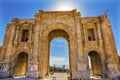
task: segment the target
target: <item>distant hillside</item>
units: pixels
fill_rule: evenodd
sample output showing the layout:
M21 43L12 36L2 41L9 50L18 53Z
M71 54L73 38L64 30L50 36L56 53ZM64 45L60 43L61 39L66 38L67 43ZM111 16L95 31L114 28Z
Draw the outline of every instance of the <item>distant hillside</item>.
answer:
M63 67L54 67L50 66L50 72L69 72L69 69L67 69Z

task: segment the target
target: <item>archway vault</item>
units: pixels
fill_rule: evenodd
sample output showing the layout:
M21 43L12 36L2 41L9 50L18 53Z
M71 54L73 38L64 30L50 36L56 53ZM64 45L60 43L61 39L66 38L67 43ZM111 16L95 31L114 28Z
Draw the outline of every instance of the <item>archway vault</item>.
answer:
M27 68L28 58L28 54L25 52L20 52L18 56L14 59L14 67L13 76L16 77L23 77L24 76L25 77L26 76Z
M31 53L28 49L20 48L22 49L18 49L13 52L12 53L12 57L13 57L11 61L12 61L12 66L14 66L14 60L18 57L21 52L26 52L24 53L28 54L28 61L30 58Z
M49 66L48 68L49 64L49 59L50 53L49 55L50 51L49 53L50 49L50 42L55 38L59 38L57 37L62 38L63 38L67 40L68 41L69 55L69 67L71 75L72 75L73 72L74 74L75 68L74 68L76 65L75 66L76 62L75 64L76 58L75 59L76 55L75 53L77 52L74 51L75 45L75 34L71 28L71 27L62 23L52 23L54 24L50 24L50 25L43 28L43 31L41 36L43 37L41 37L42 45L41 43L42 47L42 51L43 51L41 55L44 55L44 61L40 63L43 63L43 67L44 67L43 71L43 75L45 75L49 74ZM75 58L74 59L74 60L71 59Z
M68 41L70 64L71 69L70 70L72 79L76 79L85 78L85 79L89 78L89 72L86 67L87 66L86 62L87 62L88 53L91 51L95 51L100 55L103 69L103 75L106 77L114 77L119 76L120 73L119 68L119 61L116 49L114 38L110 24L111 24L109 18L104 18L104 16L88 17L81 17L80 13L76 10L68 11L43 11L41 10L37 13L36 13L34 18L30 19L25 19L13 18L12 21L7 27L4 40L3 45L0 49L0 69L0 77L5 78L3 77L8 77L12 75L14 64L14 60L18 57L20 52L26 52L28 55L28 59L29 59L28 63L28 67L27 76L29 76L35 78L44 78L48 72L48 61L50 44L51 40L58 37L62 37ZM25 32L27 36L24 36L25 40L21 40L23 30L29 30ZM92 35L87 35L90 33Z
M64 30L58 29L54 29L56 30L52 30L48 35L47 40L47 47L48 45L47 49L48 47L47 52L48 50L46 59L47 61L47 66L46 64L47 70L47 74L49 74L49 69L50 71L49 67L50 61L50 45L51 41L55 38L63 38L68 41L68 46L69 44L69 36ZM70 64L70 61L71 60L69 60L69 62L69 63ZM69 65L69 66L71 69L71 66ZM70 59L70 58L69 56L69 59ZM68 54L69 54L69 53L68 52Z
M58 29L51 31L48 36L49 40L50 43L54 38L56 38L60 37L66 39L68 42L69 38L69 35L63 30Z
M13 61L19 54L19 53L24 52L28 54L30 57L30 51L29 50L24 48L19 48L21 49L18 49L12 52L13 59L12 57Z
M91 74L91 76L96 76L103 77L103 70L101 57L99 53L95 51L90 51L88 54L88 55L90 59L89 60L91 61L87 61L92 63L89 63L89 67ZM91 69L90 67L91 64Z
M63 23L51 23L53 24L49 24L48 26L43 27L42 33L42 37L43 39L46 38L47 38L47 37L51 31L59 29L59 30L63 30L64 31L69 35L69 39L74 39L72 38L76 36L72 36L75 34L71 27Z

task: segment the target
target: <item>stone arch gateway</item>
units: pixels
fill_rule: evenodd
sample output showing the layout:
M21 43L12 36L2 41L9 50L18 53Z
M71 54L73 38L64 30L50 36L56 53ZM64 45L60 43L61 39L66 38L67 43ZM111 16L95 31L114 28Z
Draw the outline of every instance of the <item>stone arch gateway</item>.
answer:
M66 11L44 11L40 10L39 12L35 14L35 18L29 19L30 18L27 19L13 18L11 23L7 25L6 31L4 39L3 44L0 48L0 78L14 77L14 73L17 67L13 67L13 64L15 64L13 60L17 58L19 58L19 52L24 51L28 54L28 61L26 65L27 65L25 77L36 78L43 78L49 74L49 67L48 69L49 61L49 45L51 40L58 37L61 37L67 40L69 45L69 55L70 69L71 79L89 79L90 77L90 71L87 66L88 66L88 61L87 59L88 55L95 59L97 59L93 57L98 57L97 53L91 53L89 52L95 51L99 53L101 60L100 59L101 63L100 62L99 66L93 61L95 67L100 67L101 69L99 72L95 71L94 74L99 74L103 76L101 77L115 77L120 76L120 67L119 60L117 52L113 34L109 18L104 18L104 16L86 17L81 17L81 13L76 11L78 10Z
M19 54L14 60L14 64L13 77L23 77L24 76L25 78L27 70L28 58L28 54L24 52L23 52L19 53Z
M49 64L50 60L49 62L50 58L49 60L50 56L50 51L49 53L50 49L50 45L51 41L55 38L63 38L67 40L68 42L69 43L68 39L69 41L69 36L68 35L65 31L58 29L57 30L53 30L49 33L48 38L47 47L48 45L48 57L45 59L48 59L47 64L48 62L48 68L49 68ZM49 73L49 69L48 70ZM70 58L70 57L69 56L69 58Z
M91 74L92 77L96 76L103 77L103 69L102 65L101 56L99 55L100 54L95 51L91 51L91 53L90 51L88 55L90 59L91 64L90 62L91 67L91 69L89 65L89 67Z

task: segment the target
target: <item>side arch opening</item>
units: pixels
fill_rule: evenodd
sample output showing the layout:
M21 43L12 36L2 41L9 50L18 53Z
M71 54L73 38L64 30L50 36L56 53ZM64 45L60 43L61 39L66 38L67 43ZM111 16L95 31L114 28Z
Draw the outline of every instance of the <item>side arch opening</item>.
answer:
M90 71L90 77L93 78L102 78L103 76L103 70L102 65L101 56L99 55L100 54L95 51L91 51L90 53L89 51L88 58L88 68Z
M14 66L13 77L26 77L27 66L28 58L28 54L26 52L23 52L19 53L19 55L15 58L14 62Z

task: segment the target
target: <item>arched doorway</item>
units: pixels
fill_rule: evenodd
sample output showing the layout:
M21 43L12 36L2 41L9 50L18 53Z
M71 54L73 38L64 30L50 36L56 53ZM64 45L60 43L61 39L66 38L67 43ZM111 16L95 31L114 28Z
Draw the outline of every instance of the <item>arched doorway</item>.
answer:
M14 67L13 76L16 77L25 77L26 75L27 68L28 54L24 52L20 52L22 53L18 53L20 54L15 58L14 63Z
M62 80L67 79L68 76L71 76L67 73L69 73L69 56L68 52L69 54L68 44L67 40L66 40L63 38L54 38L50 43L50 54L49 52L50 56L48 57L50 57L49 61L50 59L49 63L50 62L49 66L50 66L49 70L50 69L49 71L51 75L52 73L55 78L56 76L56 79L60 79L59 78L58 76L62 76L62 78ZM65 75L63 76L61 75Z
M72 30L71 27L65 24L61 23L53 23L49 25L45 27L44 27L42 31L43 31L41 34L41 42L40 47L42 48L38 51L41 51L40 55L41 60L38 61L40 61L40 65L43 65L38 68L42 70L40 70L41 72L39 73L43 75L41 77L47 76L49 73L49 65L50 63L49 64L50 53L49 55L50 51L50 43L54 38L58 38L60 37L66 39L68 43L69 53L68 52L69 56L69 67L70 77L75 78L73 77L79 76L73 73L77 73L76 68L77 67L76 63L77 59L76 57L77 53L76 38L73 28Z
M100 55L95 51L91 51L90 53L89 51L88 57L88 61L90 73L90 77L97 78L102 78L103 77L102 74L103 74L102 63Z
M63 69L60 69L64 67L66 70L66 68L69 69L69 56L68 52L69 54L68 47L68 43L65 39L61 38L56 38L52 40L50 44L50 66L53 68L49 70L52 71L58 72L56 71L61 72L59 71L63 72L61 70ZM57 69L51 70L54 68L52 67L59 68L59 70Z
M50 64L50 44L52 42L52 40L56 39L56 38L62 38L65 39L68 42L68 50L69 50L69 37L68 34L64 30L57 29L50 32L47 38L47 48L46 51L49 51L47 52L48 55L47 55L46 59L48 64L46 64L46 67L47 67L47 74L50 74L50 67L49 67L50 65L49 64ZM70 59L69 59L69 63L68 63L69 64L69 71L71 69L71 66L70 66L71 64L70 64ZM70 58L70 56L69 56L70 54L68 53L68 58ZM69 51L68 51L69 52Z

